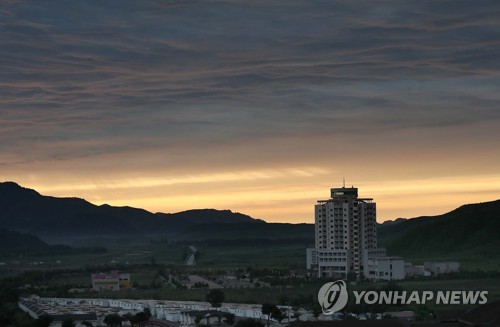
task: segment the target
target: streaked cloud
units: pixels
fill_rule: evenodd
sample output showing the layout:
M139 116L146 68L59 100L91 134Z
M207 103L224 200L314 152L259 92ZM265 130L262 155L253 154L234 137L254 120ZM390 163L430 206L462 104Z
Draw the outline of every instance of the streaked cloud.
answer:
M286 178L315 177L329 173L328 171L320 168L308 167L299 167L295 168L284 168L280 170L272 170L268 169L256 171L242 171L211 174L195 175L197 174L171 177L156 177L129 179L110 180L92 184L82 184L78 185L72 184L61 184L49 186L40 185L40 191L53 192L89 191L103 189L110 189L114 191L121 189L125 189L129 190L137 188L143 188L167 186L181 184L223 183L228 182L239 182Z
M408 180L434 181L444 178L439 192L452 196L459 185L446 178L498 176L500 124L500 4L496 1L355 1L226 1L94 0L86 2L15 0L2 2L0 13L0 179L16 180L56 195L86 196L99 202L127 203L163 211L187 209L198 190L210 185L213 193L203 205L212 206L222 205L267 219L303 219L311 203L344 175L360 184L386 182L398 184ZM424 214L433 208L390 211L389 218L411 214ZM483 199L499 198L496 188L473 183L477 191L487 187ZM440 210L453 207L457 201L442 199ZM368 188L380 198L391 188ZM125 188L141 188L142 196L123 193ZM186 200L166 201L181 192ZM424 186L407 194L416 197ZM186 203L186 207L174 206L166 203ZM256 191L261 183L270 189ZM295 199L300 207L292 206L289 199ZM247 191L249 201L239 201ZM301 169L305 174L294 173L292 169ZM285 194L292 187L297 194ZM118 198L108 191L114 187Z

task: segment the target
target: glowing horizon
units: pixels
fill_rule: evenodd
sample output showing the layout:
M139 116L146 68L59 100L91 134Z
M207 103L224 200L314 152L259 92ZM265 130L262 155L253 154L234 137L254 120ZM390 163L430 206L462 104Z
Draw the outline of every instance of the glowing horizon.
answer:
M310 223L314 222L314 205L317 200L329 198L329 188L324 189L316 185L295 184L283 190L257 184L252 188L244 184L238 190L231 186L227 191L222 190L212 196L205 192L213 185L220 185L220 180L203 177L201 182L196 176L191 176L183 183L208 184L199 193L187 194L190 189L178 195L163 196L153 193L147 196L132 196L123 190L132 188L144 191L146 185L155 187L163 183L147 179L141 182L137 180L108 182L107 186L93 184L76 186L72 190L70 185L63 185L56 187L52 185L45 187L40 184L28 185L21 183L24 187L33 188L43 195L62 197L80 197L96 205L130 206L154 212L172 213L186 210L207 208L223 210L227 209L271 222ZM498 189L495 185L500 185L500 175L496 176L454 177L424 180L409 180L394 182L369 182L352 185L359 188L360 197L373 197L377 204L378 222L400 218L410 218L443 214L465 204L498 200ZM233 182L255 182L246 174L243 179L228 178ZM253 173L255 179L270 179L269 175L262 173ZM311 177L310 173L301 172L304 178ZM287 177L287 174L273 173L279 177ZM223 174L227 177L239 176L237 174ZM301 170L291 170L292 176ZM325 174L321 169L314 169L321 174ZM341 187L340 183L330 187ZM181 183L179 177L176 182Z

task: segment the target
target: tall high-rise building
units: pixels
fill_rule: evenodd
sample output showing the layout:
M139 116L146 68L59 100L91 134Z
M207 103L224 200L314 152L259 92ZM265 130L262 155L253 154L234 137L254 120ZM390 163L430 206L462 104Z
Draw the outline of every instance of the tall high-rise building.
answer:
M372 198L364 198L358 197L358 189L353 187L349 188L344 187L340 188L332 188L330 199L317 201L315 208L315 248L307 250L307 268L313 270L317 277L345 277L353 271L357 277L373 278L377 273L374 269L374 258L385 257L385 249L377 247L376 204Z

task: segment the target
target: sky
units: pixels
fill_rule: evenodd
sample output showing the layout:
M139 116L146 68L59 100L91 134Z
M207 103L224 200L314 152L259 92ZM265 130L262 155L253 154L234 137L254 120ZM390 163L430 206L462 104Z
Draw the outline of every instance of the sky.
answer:
M326 1L279 1L102 0L74 1L4 0L0 2L0 181L13 181L47 195L84 198L93 203L140 207L153 212L174 212L197 208L230 209L272 222L313 222L315 201L329 198L329 188L345 185L358 187L360 196L375 198L379 221L445 213L461 205L500 199L500 2L448 0Z

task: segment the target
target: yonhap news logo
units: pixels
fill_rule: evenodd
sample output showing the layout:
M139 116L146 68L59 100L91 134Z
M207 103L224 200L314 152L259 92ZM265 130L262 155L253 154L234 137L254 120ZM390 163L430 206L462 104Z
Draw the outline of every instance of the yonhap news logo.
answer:
M488 291L455 290L439 291L375 291L371 290L369 291L352 291L355 304L362 304L371 305L375 304L398 305L426 304L431 302L437 305L445 305L484 304L488 302ZM318 300L324 314L331 315L343 309L347 304L349 298L346 282L342 280L336 280L338 281L325 283L320 289L318 293Z
M343 309L347 303L348 299L348 295L347 288L345 281L341 280L337 280L337 281L324 284L320 289L318 293L318 300L322 308L323 313L326 315L331 315Z

